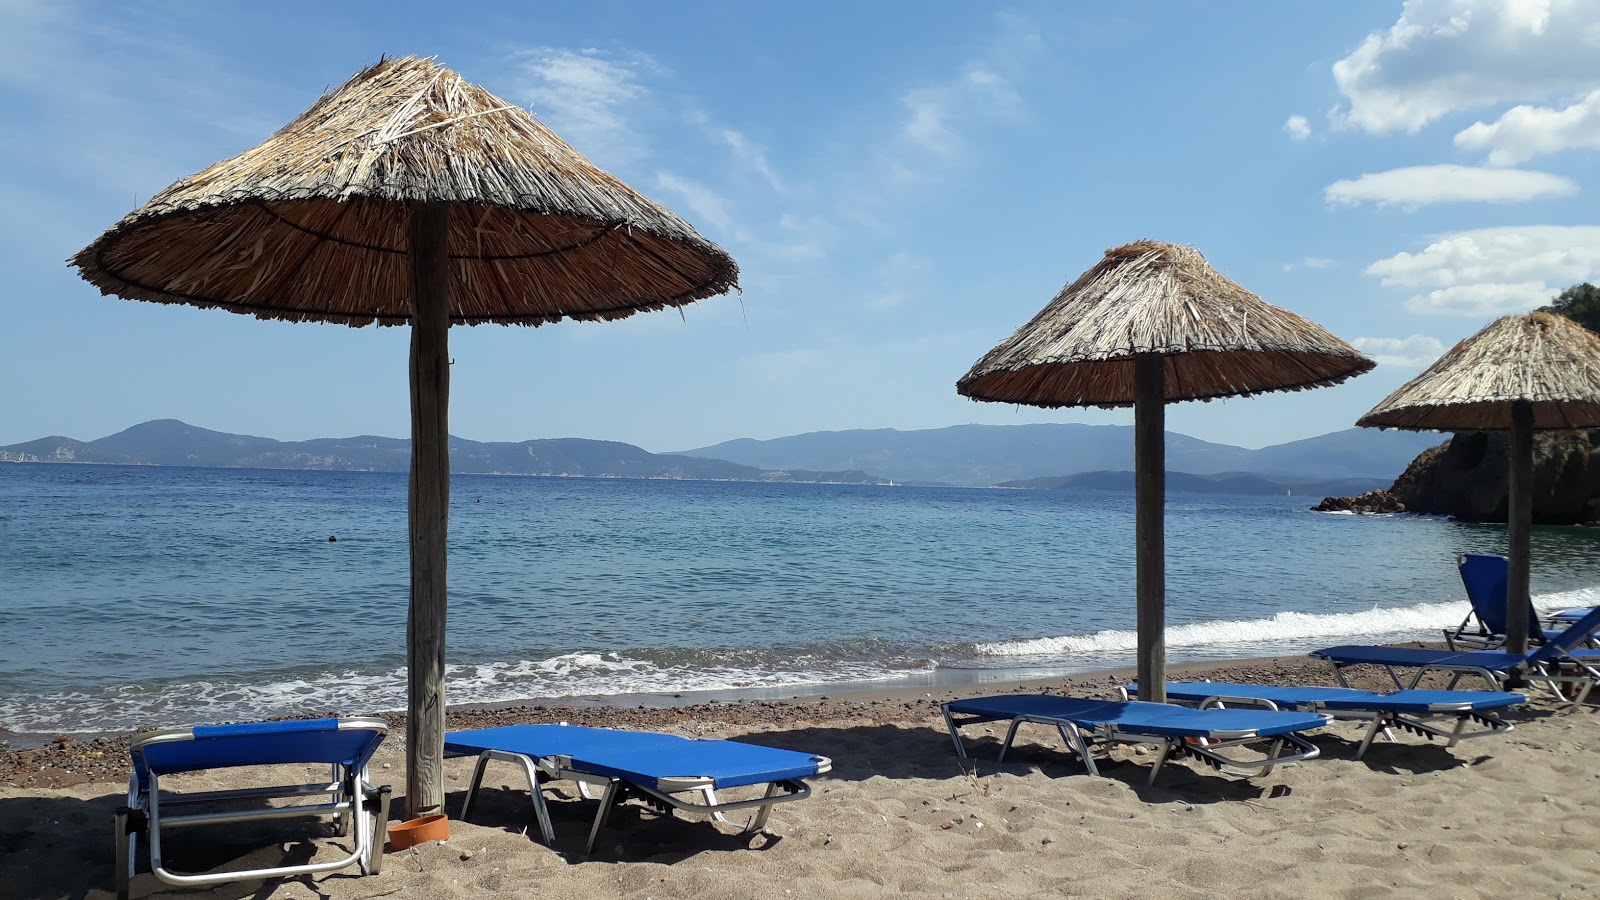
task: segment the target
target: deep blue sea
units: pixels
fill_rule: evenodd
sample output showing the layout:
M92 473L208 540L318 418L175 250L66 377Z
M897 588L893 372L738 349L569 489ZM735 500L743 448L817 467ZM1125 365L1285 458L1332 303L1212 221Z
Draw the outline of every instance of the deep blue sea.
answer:
M1134 523L1132 494L973 489L457 475L452 479L447 692L451 703L563 698L628 700L690 692L792 694L863 682L892 685L995 680L1130 665L1134 643ZM403 708L408 564L404 474L0 463L0 728L20 732L121 730L154 725ZM1306 510L1318 497L1171 495L1167 507L1168 646L1173 661L1297 652L1334 643L1425 637L1461 620L1467 606L1452 561L1456 550L1503 551L1504 529L1427 517L1326 515ZM1600 529L1536 528L1533 537L1533 592L1541 608L1600 603Z

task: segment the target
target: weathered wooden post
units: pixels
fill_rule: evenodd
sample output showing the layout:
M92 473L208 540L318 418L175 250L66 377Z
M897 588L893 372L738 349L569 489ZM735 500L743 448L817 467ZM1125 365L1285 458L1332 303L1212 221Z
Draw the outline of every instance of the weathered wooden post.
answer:
M408 498L410 545L411 593L407 625L408 647L407 792L408 813L414 817L443 812L444 797L442 767L446 701L444 690L445 644L447 604L447 547L449 480L448 427L449 369L448 237L449 206L440 202L410 203L409 246L413 303L410 386L412 418L412 458Z
M1164 530L1165 464L1164 443L1164 356L1146 353L1135 356L1135 395L1136 541L1137 550L1136 581L1137 675L1140 700L1165 703Z
M1530 597L1529 586L1532 476L1533 412L1531 403L1525 400L1516 400L1511 403L1511 438L1509 450L1508 496L1508 565L1506 626L1507 630L1505 649L1512 653L1524 653L1527 649L1530 627L1529 617Z

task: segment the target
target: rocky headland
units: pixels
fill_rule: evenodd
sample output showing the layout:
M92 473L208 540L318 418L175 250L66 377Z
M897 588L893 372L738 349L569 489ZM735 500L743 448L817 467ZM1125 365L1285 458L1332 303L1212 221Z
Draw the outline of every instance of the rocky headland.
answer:
M1407 512L1449 516L1467 522L1505 522L1507 518L1509 433L1470 432L1458 434L1417 456L1387 491L1373 491L1354 497L1327 497L1312 510L1366 513ZM1537 433L1534 438L1532 515L1534 524L1600 524L1600 429Z

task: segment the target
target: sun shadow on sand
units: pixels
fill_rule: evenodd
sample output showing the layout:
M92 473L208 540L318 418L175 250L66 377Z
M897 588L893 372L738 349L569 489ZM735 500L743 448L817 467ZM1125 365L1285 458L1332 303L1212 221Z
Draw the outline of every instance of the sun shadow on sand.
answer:
M116 809L127 801L125 793L117 792L86 799L63 796L0 797L0 897L106 898L115 896L113 819ZM309 863L320 852L330 857L347 851L347 838L330 838L329 825L308 820L301 822L279 820L273 826L239 825L208 829L203 837L180 833L164 836L163 855L167 868L183 872L206 871L221 868L237 870ZM221 898L266 896L288 881L297 882L319 898L329 895L317 885L325 879L358 877L356 868L312 877L231 882L204 888L183 888L163 883L148 873L147 859L130 885L132 896L149 898L194 896L198 893Z
M713 823L709 816L657 812L630 801L614 807L597 840L594 854L583 855L598 801L582 797L571 782L545 786L545 795L555 833L554 851L570 863L650 862L668 864L709 853L763 851L776 847L783 838L771 832L741 833L734 830L747 820L737 813L728 817L733 826ZM525 785L512 780L488 780L473 805L471 825L523 835L533 847L544 848ZM447 809L458 814L466 792L454 792L447 795ZM772 817L780 818L784 809L780 804Z

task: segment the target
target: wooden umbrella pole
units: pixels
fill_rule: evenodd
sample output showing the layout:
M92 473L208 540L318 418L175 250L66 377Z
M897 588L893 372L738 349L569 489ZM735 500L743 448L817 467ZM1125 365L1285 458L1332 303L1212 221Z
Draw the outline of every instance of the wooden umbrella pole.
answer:
M408 620L407 809L413 817L443 812L444 796L442 768L445 725L444 669L447 602L447 539L449 480L448 433L449 363L448 242L449 208L445 203L412 203L409 230L413 301L411 356L412 463L409 488L411 591Z
M1533 436L1533 413L1531 404L1526 401L1513 401L1511 409L1511 443L1509 455L1508 500L1508 565L1506 626L1507 630L1505 649L1512 653L1525 653L1528 645L1530 596L1530 550Z
M1165 481L1164 426L1164 358L1157 354L1139 354L1135 358L1136 514L1137 672L1140 700L1166 702L1164 654L1164 503Z

